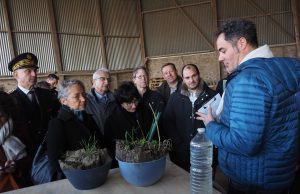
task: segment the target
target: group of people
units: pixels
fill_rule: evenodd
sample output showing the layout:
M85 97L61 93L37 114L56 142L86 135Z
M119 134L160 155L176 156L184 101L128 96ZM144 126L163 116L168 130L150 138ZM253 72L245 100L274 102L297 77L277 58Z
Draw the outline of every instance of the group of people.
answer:
M189 143L197 132L197 128L205 127L207 136L218 149L218 159L214 157L214 163L218 162L221 169L229 180L229 194L289 193L297 171L298 121L298 112L295 95L300 89L300 63L297 59L287 58L275 58L267 45L258 48L256 29L254 22L237 19L222 24L216 34L216 44L219 54L218 58L228 72L228 76L222 84L222 97L216 118L212 116L210 106L206 115L197 111L218 93L209 87L201 77L198 67L194 64L183 65L180 77L174 63L166 63L160 68L164 81L155 91L149 88L149 77L147 69L142 65L134 69L131 81L122 82L114 92L110 90L111 75L108 69L102 68L94 72L92 79L92 89L87 94L84 85L80 80L63 80L57 93L55 88L59 77L51 75L47 80L52 86L43 87L37 84L38 59L31 53L23 53L12 60L8 66L18 84L16 90L9 94L0 91L0 159L1 165L0 190L3 191L31 185L30 178L31 163L37 148L45 137L50 165L55 172L52 181L65 178L57 161L68 150L76 150L81 148L81 142L95 136L100 147L106 148L114 159L116 139L125 139L126 133L132 134L137 138L146 137L154 118L153 113L161 113L159 124L163 138L171 139L173 148L169 154L170 160L188 172L190 167ZM115 160L112 167L117 167Z

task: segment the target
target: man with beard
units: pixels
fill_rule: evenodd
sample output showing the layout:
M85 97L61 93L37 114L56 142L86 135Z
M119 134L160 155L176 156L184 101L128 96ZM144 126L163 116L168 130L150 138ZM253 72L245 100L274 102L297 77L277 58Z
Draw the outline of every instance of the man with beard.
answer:
M189 171L190 167L190 151L189 147L191 139L197 134L197 128L205 127L204 126L203 122L195 119L195 112L214 96L216 92L209 88L202 78L200 77L200 73L196 65L192 64L188 64L183 67L182 71L182 75L183 81L182 85L178 92L173 93L170 97L164 112L163 119L163 124L164 128L167 138L171 138L173 145L173 151L170 152L170 160L180 167L188 171Z
M219 150L219 166L223 173L228 177L229 183L229 194L260 194L265 193L280 194L291 193L289 190L294 180L296 168L296 161L298 134L299 133L298 124L299 120L295 94L300 90L300 64L299 60L292 58L282 58L274 57L268 45L258 46L256 26L252 21L240 19L234 19L226 22L220 26L216 34L216 46L219 53L218 60L223 63L226 71L231 74L226 84L226 89L224 95L224 104L218 121L213 118L210 107L207 114L197 113L206 126L206 135Z

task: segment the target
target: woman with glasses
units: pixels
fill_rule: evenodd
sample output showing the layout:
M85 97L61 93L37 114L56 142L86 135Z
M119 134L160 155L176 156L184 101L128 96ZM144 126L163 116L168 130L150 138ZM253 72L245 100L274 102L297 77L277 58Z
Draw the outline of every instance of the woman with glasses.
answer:
M77 150L82 148L82 142L87 141L95 136L98 141L99 147L104 147L103 137L100 132L95 122L90 114L86 113L85 109L86 103L86 97L85 88L82 82L78 80L65 80L61 85L61 87L58 93L58 97L62 105L59 111L57 118L53 119L49 122L47 138L47 151L50 165L56 172L52 180L56 180L64 178L63 174L59 165L58 161L67 150Z
M117 105L116 107L108 117L106 120L104 130L105 128L104 134L105 140L113 159L115 156L115 140L120 139L125 139L126 133L129 135L133 135L135 138L139 138L146 137L147 133L150 129L150 125L144 121L148 118L143 117L143 106L140 106L141 98L135 86L132 82L123 82L117 89L115 92L115 97ZM116 167L116 161L113 162L113 167Z

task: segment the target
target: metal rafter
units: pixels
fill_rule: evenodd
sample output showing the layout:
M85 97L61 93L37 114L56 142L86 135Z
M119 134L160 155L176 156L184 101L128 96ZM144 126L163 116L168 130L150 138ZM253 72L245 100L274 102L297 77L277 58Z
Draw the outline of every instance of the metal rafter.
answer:
M139 34L140 41L141 57L142 60L140 60L144 63L146 59L145 60L146 55L145 50L144 33L143 26L143 17L142 13L141 4L140 0L136 0L137 10L137 19L139 27L139 31L140 35Z
M299 15L298 11L300 11L298 8L299 1L295 0L291 0L291 4L292 8L293 18L295 33L296 44L297 52L297 57L300 58L300 31L299 33L300 29L298 28L300 28L299 23L300 22L299 19Z
M97 9L98 11L97 10L98 18L100 19L98 19L100 31L100 41L101 49L101 53L98 53L102 56L103 66L106 68L108 68L107 59L106 50L106 46L105 48L106 43L103 27L103 23L101 7L101 0L99 0L97 1L99 9Z
M196 30L200 36L204 39L211 48L214 49L214 46L213 45L208 39L202 32L195 23L185 12L182 7L180 7L176 1L177 0L173 0L174 4L175 4L177 9L183 14L192 25Z
M16 53L15 54L15 50L13 42L12 33L10 23L8 11L7 4L7 0L2 0L3 4L4 17L6 26L7 27L7 31L9 47L11 55L11 58L14 58Z
M245 0L256 9L261 12L265 15L269 17L271 21L272 22L276 25L286 34L293 40L295 40L295 38L287 31L275 20L271 17L272 15L267 13L264 9L260 8L255 2L252 1L254 0Z
M54 13L53 4L52 0L47 0L47 4L48 14L50 25L51 37L51 41L54 48L53 47L54 53L54 59L57 72L60 76L62 73L62 64L60 52L60 49L57 36L57 31L55 19ZM64 78L62 77L61 77L62 79Z

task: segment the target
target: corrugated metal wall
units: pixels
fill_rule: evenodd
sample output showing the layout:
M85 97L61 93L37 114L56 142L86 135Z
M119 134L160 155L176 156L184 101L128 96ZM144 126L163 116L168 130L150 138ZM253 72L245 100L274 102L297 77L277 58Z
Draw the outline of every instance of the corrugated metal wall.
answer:
M100 42L100 38L98 37L83 36L73 35L68 35L60 34L59 38L61 49L61 53L63 65L63 70L67 72L74 71L81 71L94 70L104 66L102 62Z
M10 52L8 41L8 37L6 31L7 31L7 27L5 21L4 11L3 8L4 8L3 3L4 2L0 1L0 32L0 54L0 75L2 75L7 76L12 74L8 71L7 64L9 62L11 53Z
M62 69L67 72L72 71L81 71L94 70L100 67L103 67L102 54L100 43L100 24L99 19L97 15L97 10L99 7L97 0L54 0L54 9L56 17L57 28L61 53L62 62L63 66Z
M10 55L11 55L9 48L8 42L7 33L0 33L0 51L1 49L0 56L0 75L6 76L11 75L11 74L8 69L7 65L10 59Z
M55 67L53 49L51 41L47 7L46 6L46 0L30 0L22 1L15 0L8 1L9 14L11 18L10 23L13 37L16 54L19 54L25 52L31 52L37 55L39 62L39 73L55 72Z
M176 5L173 1L157 1L155 6L149 1L142 1L142 6L144 13L144 28L146 52L147 56L152 56L169 55L181 53L192 53L202 51L210 51L214 50L213 43L213 26L211 7L210 1L188 0L190 1L178 1Z
M245 1L235 0L217 0L218 10L219 24L227 19L239 16L240 17L246 18L255 22L257 27L259 44L269 44L271 45L278 44L295 43L295 36L294 32L293 19L291 9L291 2L287 0L249 0ZM236 7L243 7L243 9L237 9ZM233 4L235 7L232 7Z
M48 72L54 72L55 70L55 66L53 54L52 44L50 40L50 33L14 33L14 36L16 48L17 53L31 52L35 54L38 58L39 62L38 61L39 67L38 72L44 74Z
M56 66L62 64L62 70L61 74L70 72L91 71L106 65L112 70L118 70L131 69L141 64L142 54L145 48L146 57L173 55L214 51L213 33L215 29L213 18L218 17L218 25L223 21L233 17L241 17L248 18L257 23L258 34L260 44L295 44L295 37L290 0L217 0L217 9L213 10L211 0L93 0L0 0L0 68L0 76L6 76L11 75L7 68L7 64L13 54L29 51L37 54L40 62L40 73L47 73L57 71ZM6 26L4 4L7 3L7 9L10 25L10 29ZM137 3L141 3L142 14L138 11ZM140 13L143 24L138 24ZM49 2L53 6L54 14L49 7ZM9 38L10 32L12 36L12 46ZM144 35L139 31L143 27ZM59 49L54 52L54 47ZM16 53L11 53L12 49Z
M107 58L110 70L121 70L129 68L133 68L141 64L141 53L139 37L140 36L137 19L137 15L136 0L113 0L115 1L107 0L101 0L101 6L102 10L103 20L104 33L106 37L106 42Z
M50 30L48 18L48 13L46 5L46 0L27 0L23 1L17 0L10 0L8 1L7 1L9 8L11 20L11 28L15 31L20 31L18 32L27 31L49 32Z

